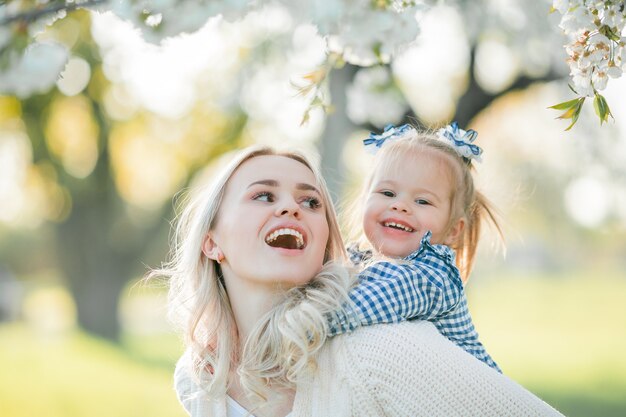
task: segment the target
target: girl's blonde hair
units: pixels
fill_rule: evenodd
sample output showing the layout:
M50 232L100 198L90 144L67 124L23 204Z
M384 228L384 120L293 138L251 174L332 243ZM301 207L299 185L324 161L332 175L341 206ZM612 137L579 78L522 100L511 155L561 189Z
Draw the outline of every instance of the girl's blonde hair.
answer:
M152 271L148 276L162 276L170 279L169 302L170 317L181 329L193 360L192 374L211 399L225 394L229 383L228 377L235 364L240 364L239 371L243 387L258 398L268 399L269 385L293 386L297 375L311 364L313 354L322 344L326 336L326 314L339 309L347 298L347 291L351 278L347 271L338 265L345 260L345 251L333 206L325 183L318 170L303 155L293 152L281 152L265 147L250 147L240 152L209 186L201 189L188 202L177 220L169 262L159 269ZM329 229L329 238L325 249L324 266L321 271L309 284L286 291L284 300L264 317L245 343L244 349L240 351L237 329L219 265L204 255L202 249L205 238L215 224L227 183L238 168L248 160L264 155L284 156L300 162L312 171L319 185Z
M360 196L356 203L356 212L360 216L352 216L350 223L350 236L362 244L366 241L363 231L362 223L357 226L357 221L362 222L365 204L376 172L391 166L400 169L401 160L407 155L428 151L440 153L443 157L442 161L447 165L449 174L452 181L451 212L448 227L452 226L457 220L463 218L466 222L462 233L450 247L456 251L456 264L459 269L462 279L466 282L472 269L482 227L485 222L489 222L495 229L500 239L503 240L503 234L497 214L491 202L479 191L475 188L473 176L474 168L470 160L464 158L449 144L437 136L434 132L430 132L413 130L402 137L391 140L387 143L376 153L373 167L363 185Z

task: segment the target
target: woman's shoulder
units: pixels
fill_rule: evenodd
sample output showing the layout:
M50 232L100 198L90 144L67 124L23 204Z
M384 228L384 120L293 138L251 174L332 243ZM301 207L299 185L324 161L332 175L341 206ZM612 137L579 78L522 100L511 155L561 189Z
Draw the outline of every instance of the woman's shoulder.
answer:
M338 336L331 343L334 364L355 395L372 400L370 406L383 410L389 415L406 416L441 415L453 416L460 415L543 416L560 416L557 411L513 381L490 368L442 336L431 323L423 321L409 322L362 327L349 334Z
M442 336L433 324L427 321L410 321L394 324L373 325L361 327L350 333L335 338L335 352L340 355L347 355L365 365L402 367L415 358L425 358L423 360L440 350L445 350L455 346ZM374 361L368 360L361 362L368 358L378 358Z
M180 357L176 363L174 373L174 383L177 393L182 390L186 390L185 387L192 378L191 361L191 354L188 348Z
M181 356L177 362L174 373L174 386L177 397L182 406L191 417L212 416L221 416L226 417L226 399L225 397L220 400L210 400L206 392L201 386L198 379L194 376L192 356L190 349L187 349Z

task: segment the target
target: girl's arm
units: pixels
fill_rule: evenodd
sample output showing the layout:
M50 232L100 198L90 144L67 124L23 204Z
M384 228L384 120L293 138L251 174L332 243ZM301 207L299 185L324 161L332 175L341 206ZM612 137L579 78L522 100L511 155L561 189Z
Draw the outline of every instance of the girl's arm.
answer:
M359 274L358 284L350 291L349 296L351 302L343 311L333 314L329 319L329 335L334 335L354 330L357 326L365 326L380 323L395 323L411 319L429 320L443 317L458 305L463 294L463 286L458 271L448 259L433 255L423 256L398 264L390 262L380 262L370 265Z

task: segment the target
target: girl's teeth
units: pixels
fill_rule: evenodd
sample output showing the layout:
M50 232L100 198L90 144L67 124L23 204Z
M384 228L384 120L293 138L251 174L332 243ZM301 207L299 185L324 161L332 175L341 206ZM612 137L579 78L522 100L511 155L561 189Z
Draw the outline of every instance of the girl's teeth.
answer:
M412 232L413 230L412 228L393 222L387 222L383 225L387 227L392 227L396 228L401 229L408 232Z

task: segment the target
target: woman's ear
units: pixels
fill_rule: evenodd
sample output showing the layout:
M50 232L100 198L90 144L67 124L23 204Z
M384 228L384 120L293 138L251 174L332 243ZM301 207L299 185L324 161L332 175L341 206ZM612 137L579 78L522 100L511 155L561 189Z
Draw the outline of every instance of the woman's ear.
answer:
M203 242L202 251L208 258L213 260L217 262L218 264L222 262L224 258L224 254L217 244L213 239L210 234L207 234Z
M463 234L465 227L466 222L464 218L460 218L452 225L445 239L444 240L444 244L448 246L452 246L459 238Z

